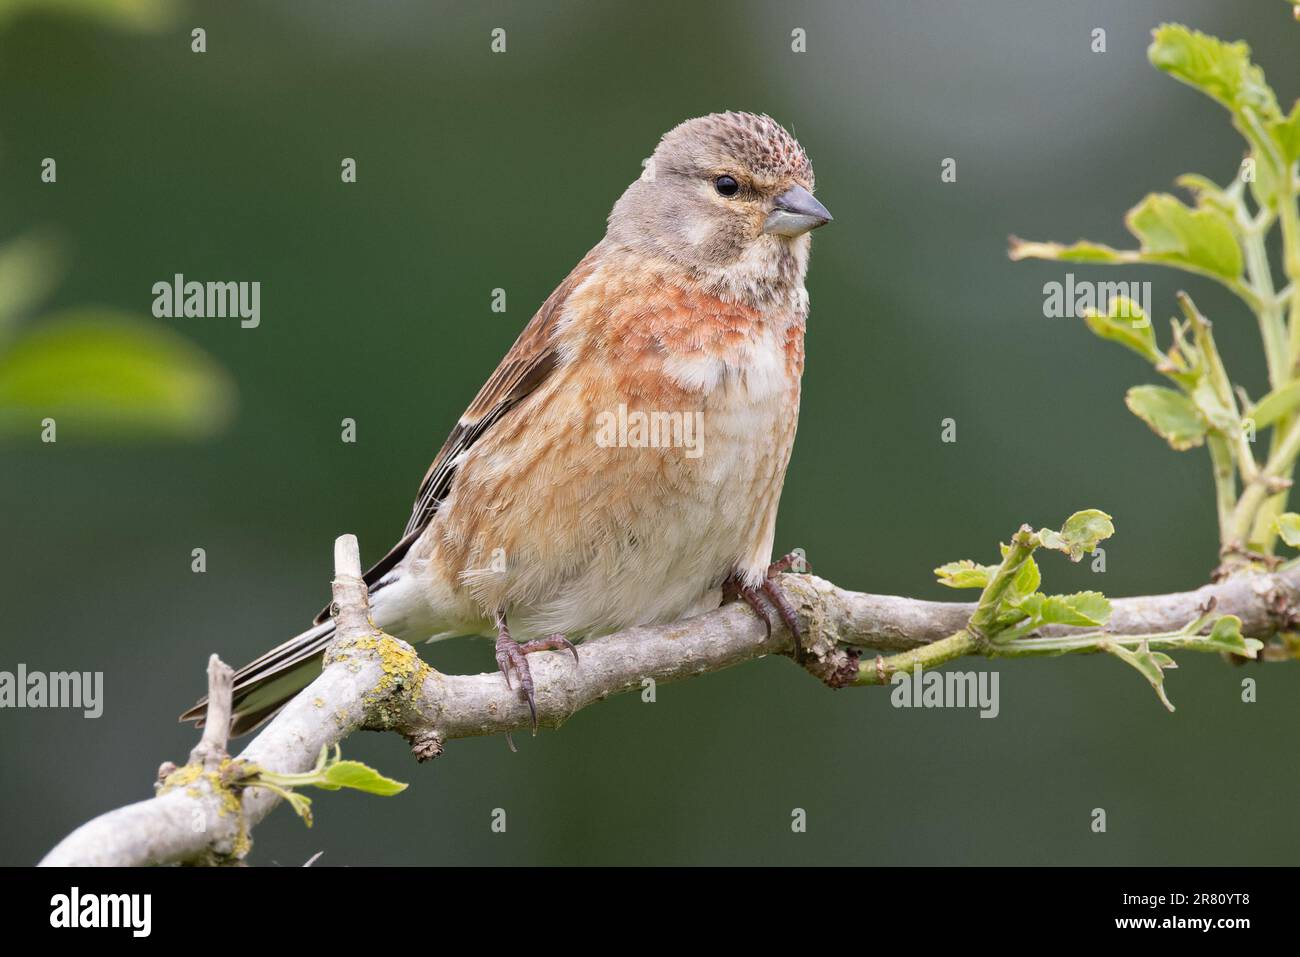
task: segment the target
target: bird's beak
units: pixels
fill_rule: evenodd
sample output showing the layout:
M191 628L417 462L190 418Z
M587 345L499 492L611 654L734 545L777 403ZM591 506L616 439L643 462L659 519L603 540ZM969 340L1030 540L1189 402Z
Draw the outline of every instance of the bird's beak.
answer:
M833 219L830 212L807 190L801 186L796 185L779 196L775 202L773 210L767 217L763 226L763 233L791 237L796 237L825 224Z

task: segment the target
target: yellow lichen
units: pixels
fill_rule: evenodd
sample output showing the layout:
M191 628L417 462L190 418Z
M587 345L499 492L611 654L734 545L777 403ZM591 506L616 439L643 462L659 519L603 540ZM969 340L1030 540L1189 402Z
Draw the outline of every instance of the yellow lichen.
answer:
M362 701L370 724L382 727L391 727L401 722L404 713L418 696L425 680L434 673L410 646L376 629L373 633L352 639L335 639L326 656L325 665L343 664L354 674L360 672L369 658L377 659L384 672ZM350 720L345 712L337 712L335 718L341 725Z
M233 762L225 757L215 770L207 770L202 763L191 763L177 769L167 776L158 789L159 795L183 789L188 797L198 800L210 795L218 799L216 808L219 818L234 817L237 822L231 852L223 854L213 851L212 856L215 862L242 860L251 847L251 840L242 811L241 790L238 783L257 771L256 766ZM203 786L203 782L207 784L206 795Z
M412 699L418 695L425 680L433 671L421 660L412 647L384 633L358 638L353 644L356 649L374 653L384 673L365 698L366 711L382 726L390 726L400 721L407 702L403 699Z
M160 794L192 784L200 778L203 772L203 767L199 764L188 764L175 770L165 778L159 790Z

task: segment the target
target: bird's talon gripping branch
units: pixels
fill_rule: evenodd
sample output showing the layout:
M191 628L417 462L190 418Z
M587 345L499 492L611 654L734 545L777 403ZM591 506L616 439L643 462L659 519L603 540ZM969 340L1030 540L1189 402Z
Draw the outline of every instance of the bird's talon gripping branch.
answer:
M770 637L772 630L771 614L767 605L762 599L760 589L746 584L739 574L733 574L722 583L722 595L721 604L725 605L742 599L765 625L766 636Z
M497 622L498 632L495 649L497 663L509 689L514 690L510 676L512 669L518 681L520 689L526 698L530 712L532 732L536 733L538 725L534 683L526 656L531 653L552 650L568 650L573 654L574 660L578 662L578 652L573 643L561 633L521 643L515 641L510 635L504 616L498 616Z
M797 613L776 579L779 574L797 568L805 572L809 569L799 554L789 553L769 566L763 583L757 587L747 585L737 576L733 576L723 583L723 603L742 598L764 623L767 637L771 637L773 624L769 605L776 610L783 623L790 632L794 642L794 659L801 664L805 661L805 652L802 646L802 630Z
M790 632L794 642L794 655L796 662L802 663L804 659L804 650L802 646L802 630L795 610L776 579L770 578L764 582L761 590L776 609L784 624Z

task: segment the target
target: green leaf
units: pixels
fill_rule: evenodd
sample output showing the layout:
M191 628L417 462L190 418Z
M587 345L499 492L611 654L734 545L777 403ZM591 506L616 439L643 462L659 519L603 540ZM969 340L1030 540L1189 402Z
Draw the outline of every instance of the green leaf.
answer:
M1080 241L1068 246L1057 243L1033 242L1012 238L1009 255L1013 262L1028 258L1083 263L1120 264L1147 263L1185 268L1232 280L1240 276L1243 263L1242 253L1236 240L1232 219L1216 205L1205 204L1195 209L1188 207L1169 194L1154 193L1147 196L1126 214L1126 225L1140 243L1140 250L1122 250L1089 241Z
M314 768L304 772L275 772L259 768L242 782L243 786L267 788L286 800L310 828L312 824L311 800L292 789L313 786L327 790L338 790L345 787L382 796L390 796L404 791L409 785L385 777L361 762L341 759L341 749L335 744L332 754L328 745L323 746Z
M940 584L953 588L985 588L996 571L994 566L979 565L970 560L960 560L937 567L933 570Z
M1055 623L1081 625L1104 625L1109 619L1112 612L1111 602L1104 594L1094 591L1084 591L1071 594L1050 596L1044 606L1044 620L1049 623Z
M1126 395L1126 406L1176 450L1186 450L1203 444L1208 427L1194 404L1182 394L1171 389L1158 386L1144 385L1131 388Z
M1245 413L1244 418L1253 420L1257 429L1263 429L1273 424L1281 418L1300 407L1300 381L1296 381L1270 392Z
M1209 635L1200 640L1220 651L1254 659L1263 645L1259 640L1244 638L1241 631L1241 619L1234 615L1225 615L1217 619Z
M1194 197L1198 206L1211 206L1223 212L1231 217L1235 212L1235 204L1231 197L1226 192L1210 179L1199 174L1190 173L1181 175L1175 179L1175 184L1188 190Z
M315 785L328 790L337 790L345 787L382 796L390 796L404 791L409 785L386 777L363 763L352 760L340 760L326 766Z
M1243 259L1230 218L1218 209L1208 206L1191 209L1169 194L1151 193L1126 214L1125 222L1129 229L1140 241L1142 253L1148 257L1179 265L1190 265L1230 279L1238 277L1242 273Z
M1112 609L1111 602L1102 594L1092 590L1068 595L1052 595L1034 594L1019 602L1017 607L1028 614L1037 625L1058 624L1076 626L1101 626L1109 619Z
M1155 67L1192 86L1214 99L1235 113L1249 108L1266 121L1275 120L1280 114L1275 95L1265 80L1263 71L1250 62L1250 48L1243 42L1229 43L1177 24L1163 24L1153 32L1153 41L1148 50L1149 60Z
M1034 559L1030 556L1026 558L1014 577L1003 597L1004 602L1015 604L1025 597L1035 594L1041 582L1041 573Z
M1169 656L1162 653L1152 653L1144 640L1137 650L1129 650L1112 641L1104 640L1099 644L1101 648L1133 667L1148 681L1167 710L1173 713L1175 709L1164 691L1164 670L1175 668L1177 664Z
M1300 514L1289 512L1278 515L1275 519L1275 524L1280 536L1287 545L1293 547L1300 547Z
M1203 378L1195 386L1192 393L1192 401L1210 428L1223 433L1234 433L1241 427L1234 412L1224 404L1214 386L1208 378Z
M1295 111L1288 117L1284 117L1274 93L1266 81L1263 71L1250 61L1250 48L1243 42L1229 43L1176 24L1164 24L1156 30L1148 55L1153 65L1201 91L1223 105L1233 114L1234 124L1250 143L1258 174L1251 189L1260 205L1272 208L1275 202L1279 176L1287 175L1300 147L1300 119ZM1275 165L1273 150L1280 154L1281 167Z
M1112 264L1134 262L1135 253L1118 250L1108 246L1087 241L1080 241L1068 246L1058 243L1025 241L1012 236L1008 257L1014 261L1025 259L1039 259L1070 262Z
M1157 346L1150 318L1145 314L1140 305L1125 297L1115 297L1110 300L1108 312L1104 315L1094 310L1088 311L1083 318L1090 330L1099 337L1120 343L1152 362L1157 363L1163 358Z
M42 320L0 354L0 436L19 434L38 436L42 418L53 417L59 428L59 438L207 437L222 429L233 413L235 390L229 375L198 347L161 323L106 309L83 309Z
M1072 561L1079 561L1083 554L1092 552L1099 542L1112 536L1115 530L1110 515L1095 509L1078 511L1069 517L1059 532L1048 529L1040 529L1037 535L1042 546L1048 548L1065 552Z

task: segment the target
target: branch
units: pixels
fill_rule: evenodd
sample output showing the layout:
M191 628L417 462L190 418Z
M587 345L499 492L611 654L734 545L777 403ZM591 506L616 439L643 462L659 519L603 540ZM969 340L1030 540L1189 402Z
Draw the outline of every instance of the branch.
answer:
M210 665L208 724L202 740L182 769L166 764L156 797L106 813L75 830L47 855L42 865L139 865L173 863L239 863L248 852L250 831L281 799L267 788L243 786L253 768L294 774L311 768L323 750L359 730L390 730L406 736L418 760L436 757L452 739L522 730L531 726L528 704L496 674L444 675L424 664L409 645L377 630L370 622L355 537L345 535L336 542L333 612L339 633L328 650L322 674L270 722L235 761L225 756L224 733L229 721L229 671L214 656ZM770 654L794 655L793 638L780 626L769 635L749 608L739 603L675 624L632 629L583 643L578 664L565 652L530 655L540 726L556 729L580 710L610 695L711 672ZM807 670L834 687L863 682L872 666L860 660L863 648L892 653L942 650L943 642L961 634L973 639L963 654L992 653L966 630L977 612L976 604L944 603L847 591L815 576L786 574L781 582L803 625ZM1105 634L1117 636L1175 633L1213 606L1219 614L1240 616L1244 634L1265 636L1294 628L1300 601L1300 567L1267 574L1243 573L1194 591L1116 600ZM1054 626L1035 632L1035 640L1091 633L1087 629Z

